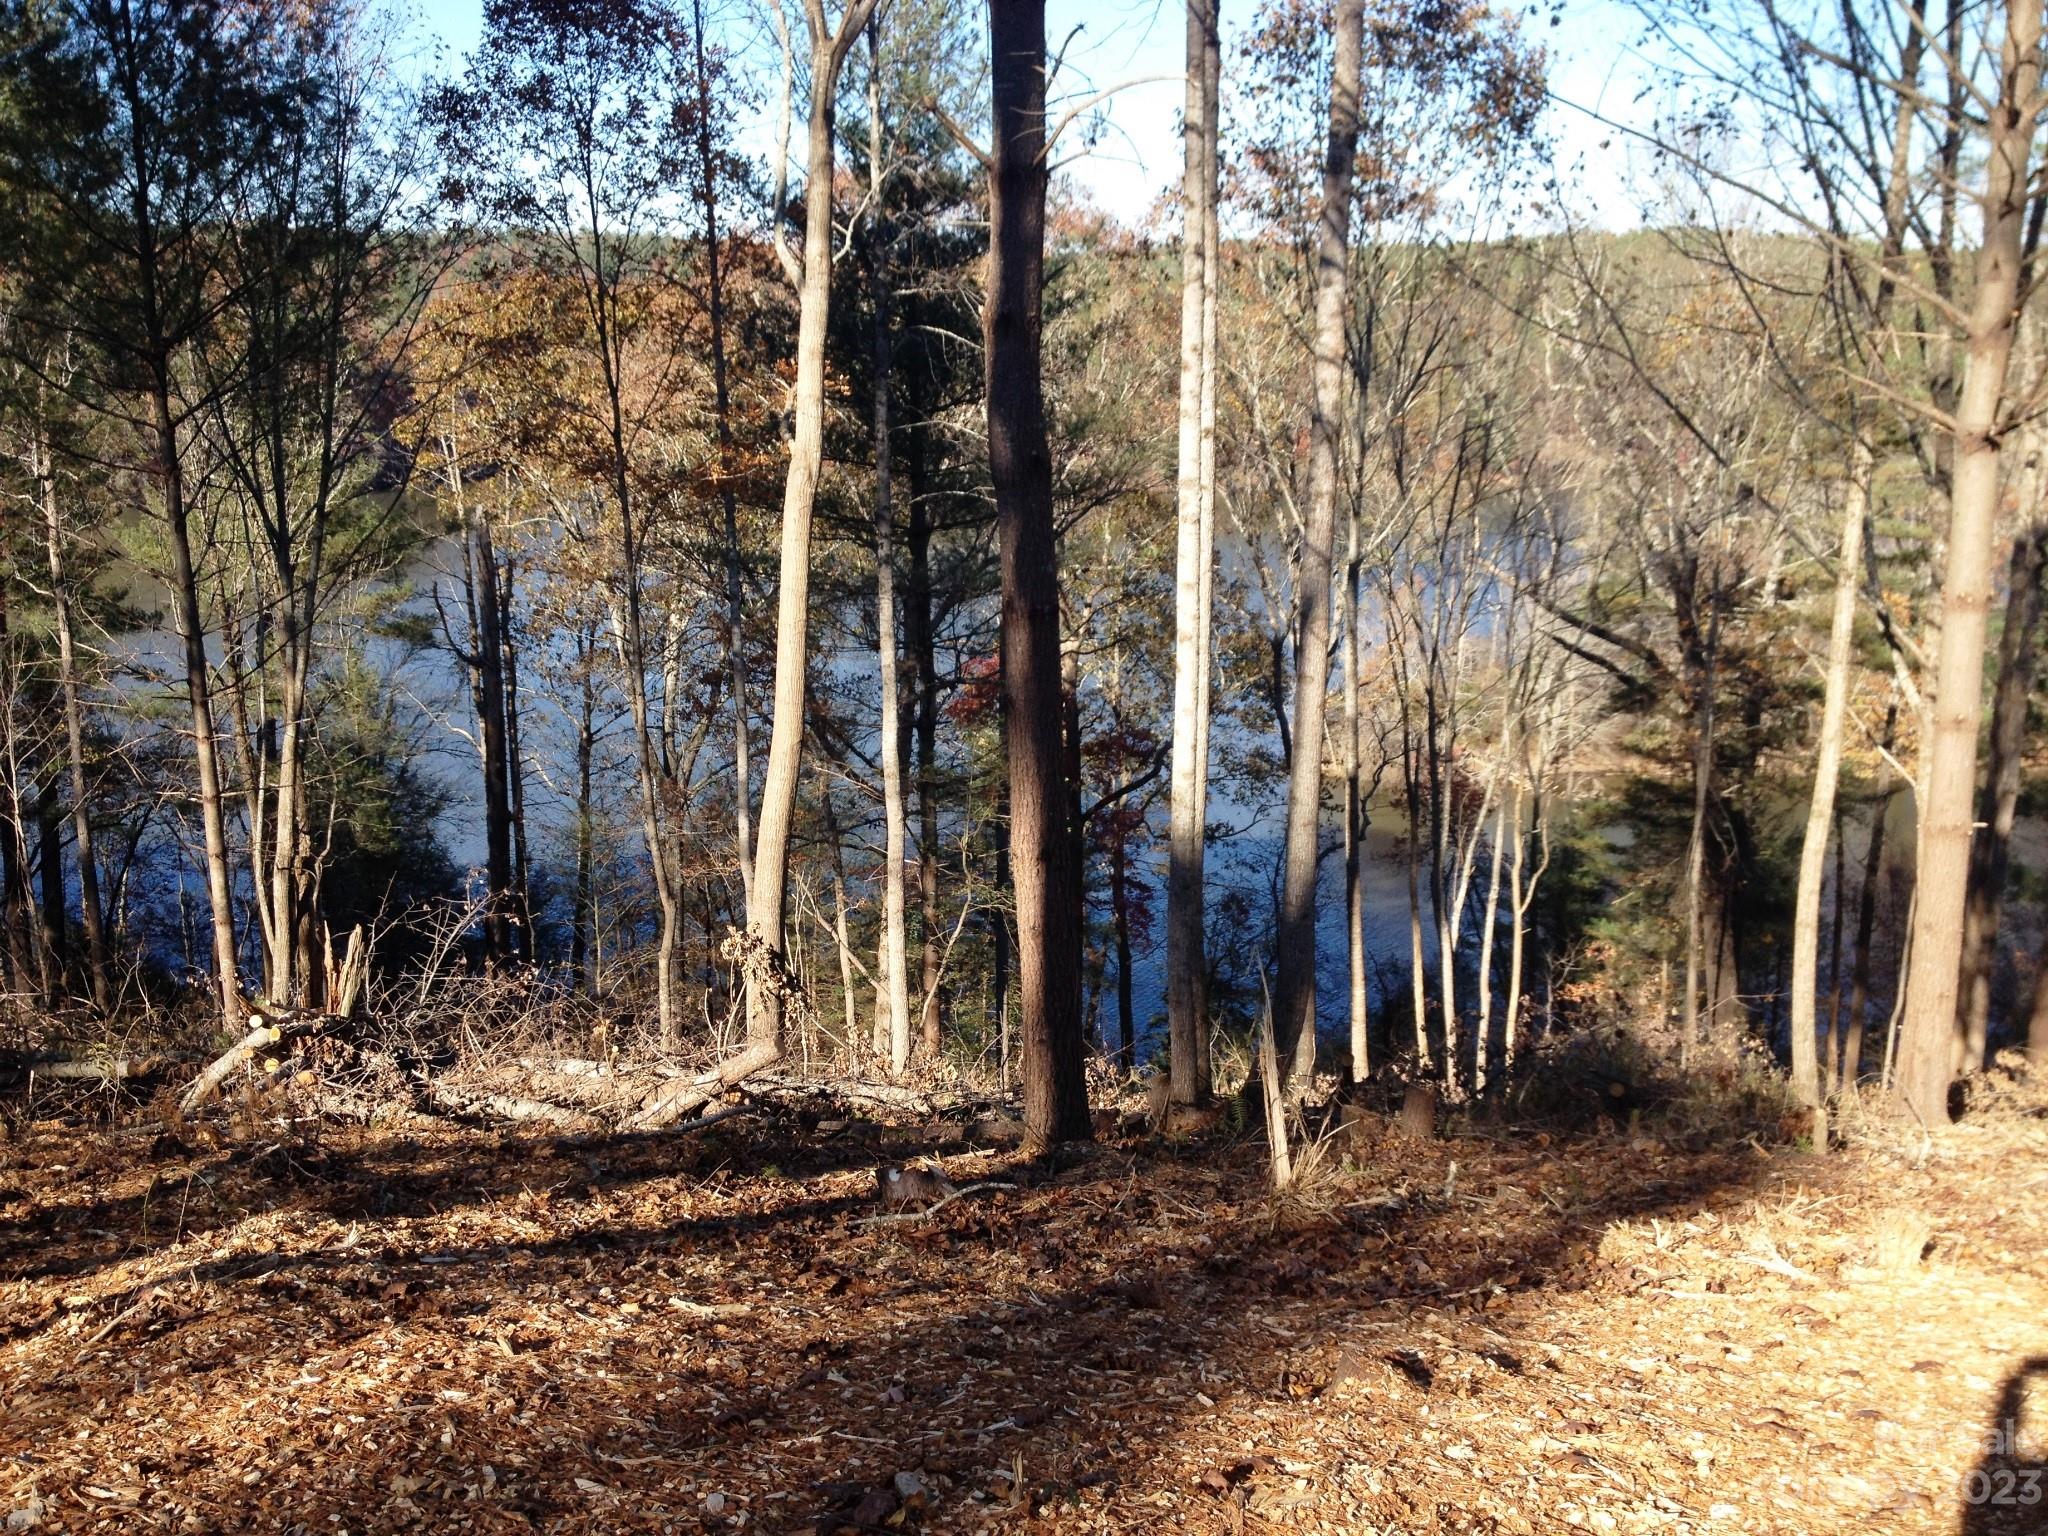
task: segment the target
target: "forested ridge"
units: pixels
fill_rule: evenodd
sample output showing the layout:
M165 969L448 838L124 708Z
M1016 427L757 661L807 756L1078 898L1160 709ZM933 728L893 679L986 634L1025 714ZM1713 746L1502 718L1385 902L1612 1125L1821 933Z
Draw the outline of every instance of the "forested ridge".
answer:
M2023 1402L2040 1365L1982 1309L2034 1306L2048 1279L2007 1225L2038 1183L2048 1000L2044 713L2043 9L2036 3L1544 6L1295 0L1171 13L1179 163L1151 206L1105 206L1078 169L1116 144L1120 82L1080 77L1041 2L490 0L466 57L425 51L417 20L359 1L64 0L0 5L0 1292L24 1425L73 1422L63 1371L205 1333L227 1363L257 1284L403 1330L420 1263L463 1265L451 1295L567 1349L570 1265L604 1262L640 1386L676 1371L728 1485L615 1495L600 1468L420 1472L367 1459L261 1517L375 1531L473 1502L490 1528L1140 1528L1139 1496L1195 1527L1820 1529L1845 1519L2029 1530L2041 1459L2009 1436L1977 1499L1940 1481L1983 1392ZM1436 1491L1331 1470L1346 1381L1507 1392L1522 1427L1562 1414L1514 1337L1675 1340L1696 1329L1643 1288L1737 1328L1805 1293L1864 1373L1937 1290L1938 1262L1957 1288L1931 1346L1976 1354L1880 1455L1891 1482L1716 1495L1707 1458L1665 1490L1648 1421L1630 1421L1628 1503ZM1164 1350L1146 1425L1207 1393L1200 1318L1219 1316L1227 1381L1258 1378L1263 1317L1318 1452L1263 1448L1109 1468L1075 1359L1115 1384ZM838 1384L864 1315L919 1294L978 1426L930 1407L880 1345L888 1453L844 1478L776 1473L758 1431L806 1389ZM25 1450L9 1530L135 1517L198 1530L236 1506L206 1470L76 1471L74 1498ZM1625 108L1564 93L1558 40L1612 26L1647 81ZM1061 1384L1032 1419L971 1343L983 1299ZM639 1322L670 1305L733 1375L668 1362ZM1432 1345L1357 1343L1399 1315L1437 1317ZM1457 1461L1512 1455L1522 1430L1467 1434ZM1716 1379L1701 1422L1764 1391ZM744 1346L721 1318L784 1317Z

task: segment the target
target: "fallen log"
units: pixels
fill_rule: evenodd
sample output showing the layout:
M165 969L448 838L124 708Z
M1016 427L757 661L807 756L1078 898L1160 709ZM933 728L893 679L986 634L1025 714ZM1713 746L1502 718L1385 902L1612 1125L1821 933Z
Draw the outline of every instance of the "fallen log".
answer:
M0 1063L0 1073L27 1078L40 1077L66 1081L115 1082L139 1079L165 1070L174 1065L199 1059L188 1053L160 1052L133 1056L97 1057L30 1056Z
M770 1040L749 1047L715 1069L659 1085L642 1098L636 1110L623 1121L626 1129L645 1130L666 1128L687 1117L744 1080L762 1071L780 1058L780 1047Z
M748 1083L749 1092L763 1098L802 1101L833 1100L847 1105L889 1110L928 1120L950 1113L998 1109L1002 1101L993 1097L957 1091L931 1092L907 1086L864 1079L800 1078L782 1074L757 1073Z
M585 1133L602 1130L605 1124L596 1116L585 1111L540 1100L466 1089L433 1079L421 1078L420 1085L431 1106L446 1113L477 1118L488 1116L515 1122L542 1122L566 1131Z

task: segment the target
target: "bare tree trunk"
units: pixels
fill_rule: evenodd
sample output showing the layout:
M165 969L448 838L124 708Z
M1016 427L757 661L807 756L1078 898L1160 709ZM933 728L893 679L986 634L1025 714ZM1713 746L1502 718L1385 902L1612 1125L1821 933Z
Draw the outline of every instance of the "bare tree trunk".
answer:
M1041 381L1041 316L1047 164L1044 0L990 0L991 70L990 240L985 313L985 384L991 473L995 487L1002 574L1002 690L1010 791L1011 861L1017 916L1023 1012L1023 1088L1027 1138L1035 1146L1089 1137L1081 1013L1081 881L1074 857L1067 788L1063 783L1060 614L1050 454Z
M84 751L84 714L78 680L70 605L70 590L63 554L63 529L50 450L46 440L39 450L40 487L64 723L76 862L79 875L82 927L87 946L88 978L94 1005L103 1015L113 1008L112 970L103 925Z
M1828 840L1835 823L1835 803L1843 750L1853 655L1854 620L1863 571L1863 542L1873 455L1860 440L1854 448L1843 510L1815 773L1802 844L1795 903L1790 1019L1792 1088L1800 1104L1814 1110L1823 1104L1824 1090L1817 1052L1818 960L1822 896ZM1824 1145L1824 1134L1815 1137L1815 1146Z
M1419 775L1416 763L1416 745L1411 727L1411 703L1404 670L1398 681L1401 692L1402 760L1405 815L1406 819L1405 856L1410 926L1411 1003L1418 1070L1426 1074L1432 1066L1427 1024L1427 989L1425 969L1419 855L1420 817Z
M1866 845L1851 963L1851 982L1846 1019L1840 1041L1840 1062L1835 1074L1839 1087L1853 1089L1859 1080L1867 1011L1870 993L1872 941L1875 925L1877 886L1882 870L1890 796L1888 792L1876 804ZM1898 711L1896 699L1888 708L1881 742L1888 752L1894 739Z
M1934 692L1934 712L1917 902L1896 1091L1898 1104L1928 1126L1945 1121L1952 1070L1974 810L1975 765L1993 540L1999 494L2001 406L2014 338L2032 145L2042 104L2039 98L2041 6L2016 0L2007 7L2000 90L1990 120L1983 227L1967 334L1964 379L1954 416L1955 469Z
M821 796L826 836L832 851L832 880L834 900L833 927L841 979L844 1050L850 1063L858 1064L859 1025L854 975L854 957L849 932L843 836L829 782ZM877 1057L887 1057L891 1042L885 1035L887 998L878 995L873 1044ZM892 1071L902 1072L904 1063L891 1060ZM886 940L884 936L882 960L886 964Z
M38 787L36 806L41 907L41 940L45 953L51 995L67 993L68 945L66 892L62 859L62 832L54 753L46 752L37 771Z
M592 670L595 662L596 636L593 624L577 635L580 691L576 744L577 789L575 845L576 849L575 885L572 904L571 990L582 991L586 980L586 966L594 936L595 837L593 795L593 763L595 748L596 685ZM591 990L595 996L597 979L594 967L587 972Z
M1473 1095L1482 1095L1486 1089L1493 1003L1493 959L1505 841L1507 837L1508 809L1507 798L1496 791L1495 820L1490 853L1490 865L1483 919L1477 981L1478 1000L1473 1081ZM1504 739L1502 758L1505 765L1507 743Z
M1980 1068L1986 1059L1996 945L2021 778L2027 720L2038 657L2044 570L2048 565L2048 521L2025 530L2013 543L2003 632L2000 639L1985 782L1979 794L1976 815L1981 830L1973 847L1961 969L1962 1008L1959 1071Z
M723 567L726 601L726 643L734 712L735 853L747 906L751 912L753 881L750 816L751 766L747 663L744 648L744 599L737 518L725 328L722 252L719 229L719 204L712 126L714 122L710 75L705 61L702 0L693 0L693 40L699 89L698 145L705 224L707 303L712 359L714 406L719 446L719 488L723 522Z
M918 860L921 952L919 1029L922 1049L928 1058L937 1059L942 1045L942 1002L940 986L943 961L938 900L939 787L937 781L936 754L938 686L933 625L930 553L932 526L916 475L921 456L915 435L909 460L911 501L907 523L909 551L909 600L905 623L905 639L915 673L916 700L915 739L919 819ZM1006 939L1007 931L999 925L998 940Z
M500 607L498 629L502 660L506 790L511 843L511 924L518 956L530 964L536 960L530 889L530 867L524 792L525 783L518 667L518 641L514 617L516 597L516 561L508 556L504 564L499 590Z
M1427 774L1429 825L1427 874L1439 965L1438 986L1443 1036L1443 1080L1445 1097L1455 1100L1459 1095L1460 1025L1456 1001L1456 949L1452 909L1446 875L1447 825L1451 810L1447 802L1436 677L1438 656L1433 649L1428 657L1423 694L1422 764Z
M1182 288L1176 503L1173 714L1170 776L1166 943L1169 1073L1173 1103L1196 1104L1208 1097L1197 1043L1207 1030L1204 869L1206 817L1200 755L1206 740L1201 715L1210 614L1204 605L1206 573L1213 557L1203 519L1205 339L1211 316L1207 205L1217 196L1217 163L1206 102L1208 40L1217 23L1212 0L1188 0L1186 11Z
M465 536L465 569L471 625L471 648L467 658L472 673L484 796L486 861L485 950L491 965L501 968L513 959L512 914L512 849L503 664L505 651L500 630L501 607L495 551L488 522L481 508L459 500ZM451 462L451 479L460 479Z
M1715 661L1721 610L1715 604L1703 653L1694 657L1691 667L1693 730L1692 758L1693 806L1686 875L1686 948L1683 999L1680 1022L1680 1064L1688 1064L1701 1033L1699 1025L1703 939L1706 922L1704 883L1708 812L1711 803L1715 704Z
M889 1058L892 1071L900 1073L908 1067L912 1043L907 974L905 865L907 832L898 672L892 488L891 398L893 354L889 254L890 231L883 213L885 144L882 123L879 49L880 17L869 24L870 73L868 86L871 223L871 291L874 359L873 448L875 463L874 543L880 712L880 741L885 837L883 892L883 979L889 1031Z
M1277 937L1277 977L1274 1033L1290 1079L1313 1067L1316 976L1315 900L1323 765L1323 724L1328 685L1330 614L1337 473L1342 420L1352 183L1359 125L1363 0L1338 0L1336 47L1316 255L1309 496L1296 583L1299 616L1295 663L1293 739L1295 747L1288 788L1284 879Z
M176 626L183 644L188 699L191 713L212 926L215 979L226 1027L238 1029L243 1017L222 790L197 576L190 538L181 453L170 405L170 383L167 358L151 378L151 396L157 455L155 467L163 497L172 567L171 578Z
M24 768L19 750L14 704L10 696L0 717L0 745L4 745L4 762L0 762L0 901L4 901L5 945L9 976L14 990L25 995L33 989L47 994L44 954L33 933L30 859L23 814ZM8 630L5 591L0 587L0 644L5 642ZM7 681L18 686L18 673Z
M825 365L833 242L834 123L838 82L845 55L874 10L874 0L849 0L836 31L828 25L822 0L805 0L804 13L812 47L803 253L797 271L799 311L791 448L783 508L771 740L760 810L751 924L770 954L786 962L784 938L787 872L804 730L808 644L810 552L813 513L822 466ZM748 1033L751 1050L780 1048L782 1000L759 985L750 994Z
M1128 861L1127 834L1120 822L1114 829L1110 851L1110 884L1112 924L1117 970L1118 1059L1123 1069L1128 1072L1136 1066L1136 1055L1131 929L1128 906Z
M1347 520L1347 553L1345 569L1344 640L1345 863L1347 964L1349 984L1350 1070L1352 1083L1363 1083L1369 1077L1369 981L1364 933L1363 857L1367 820L1362 773L1361 706L1362 638L1359 517L1355 506Z
M1209 18L1203 56L1204 141L1210 157L1209 192L1202 203L1204 290L1201 395L1199 545L1208 553L1201 566L1197 606L1200 613L1196 729L1196 803L1206 811L1208 800L1213 678L1217 384L1217 311L1223 273L1220 251L1219 192L1220 142L1220 37L1217 0L1208 0ZM1208 1023L1208 976L1204 957L1202 1009L1195 1035L1196 1101L1206 1101L1213 1090L1210 1029Z

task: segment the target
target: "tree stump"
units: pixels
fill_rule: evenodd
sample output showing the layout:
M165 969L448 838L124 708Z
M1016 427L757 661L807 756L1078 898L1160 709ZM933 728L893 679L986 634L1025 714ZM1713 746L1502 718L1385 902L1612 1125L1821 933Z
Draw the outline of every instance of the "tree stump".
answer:
M1437 1094L1433 1084L1418 1082L1407 1086L1397 1124L1404 1133L1418 1140L1429 1141L1435 1140L1437 1100Z

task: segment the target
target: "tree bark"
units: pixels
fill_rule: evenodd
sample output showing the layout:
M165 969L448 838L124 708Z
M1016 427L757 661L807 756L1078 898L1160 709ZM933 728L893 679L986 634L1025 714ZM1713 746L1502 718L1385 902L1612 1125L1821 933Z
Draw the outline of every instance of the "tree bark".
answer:
M1716 600L1703 647L1697 641L1697 613L1689 626L1694 634L1686 641L1693 721L1692 765L1693 803L1686 873L1686 944L1683 999L1680 1021L1680 1064L1688 1064L1701 1035L1699 1015L1703 958L1702 949L1706 925L1705 862L1714 757L1715 667L1721 610Z
M1186 8L1182 286L1176 501L1176 559L1166 932L1168 1063L1172 1102L1193 1105L1208 1097L1197 1042L1207 1029L1204 874L1206 815L1200 757L1206 738L1201 715L1211 615L1205 605L1205 576L1214 554L1204 538L1204 400L1207 331L1212 319L1208 243L1208 207L1217 194L1217 162L1207 102L1207 51L1217 20L1213 0L1188 0Z
M595 837L593 791L595 744L596 685L593 670L597 653L594 623L577 634L577 656L580 690L575 754L577 775L575 846L575 884L572 900L571 991L582 992L587 980L593 996L597 992L598 974L589 962L595 939Z
M1890 796L1889 790L1876 803L1865 850L1851 963L1851 983L1846 1017L1840 1041L1840 1057L1835 1079L1840 1088L1853 1089L1859 1080L1871 977L1872 941L1875 926L1877 887L1882 870ZM1896 700L1888 708L1881 742L1889 752L1894 738L1898 711Z
M192 722L212 929L215 979L225 1025L238 1027L243 1016L217 738L215 734L205 635L189 529L182 461L170 401L170 363L166 352L152 360L151 399L156 446L156 475L162 492L172 565L171 578L176 628L183 645L188 700Z
M1828 842L1835 820L1835 801L1843 752L1853 654L1854 619L1863 572L1863 545L1872 454L1860 440L1854 448L1842 517L1814 782L1804 831L1795 900L1790 1020L1792 1089L1800 1105L1816 1110L1824 1101L1824 1087L1817 1048L1818 963L1822 897Z
M511 843L510 919L517 956L530 964L537 960L531 902L530 866L525 809L525 782L518 666L518 632L515 624L516 592L516 560L508 556L503 565L499 585L500 610L497 627L502 659L502 706L505 740L506 793Z
M1338 0L1336 47L1316 254L1309 495L1296 582L1299 617L1295 662L1293 739L1295 750L1289 776L1282 902L1278 926L1274 1034L1290 1077L1313 1067L1316 975L1315 899L1323 765L1323 725L1328 683L1334 524L1346 354L1346 314L1353 170L1359 127L1363 0Z
M112 970L103 925L84 751L84 711L78 679L71 615L70 590L63 552L64 535L50 448L46 440L41 447L39 476L63 714L76 861L80 887L81 924L87 947L88 982L95 1007L103 1014L110 1012L113 1004Z
M2028 713L2037 666L2045 571L2048 567L2048 522L2038 522L2016 538L2010 560L2004 628L2000 640L1989 737L1989 759L1974 818L1980 825L1971 861L1960 978L1962 1002L1958 1071L1979 1069L1986 1059L1996 946L2019 792Z
M943 960L938 901L939 790L936 766L938 687L933 622L930 553L933 530L918 476L922 427L911 436L912 450L908 456L910 505L907 521L909 599L905 619L905 641L915 673L916 702L915 725L916 774L919 818L917 861L921 943L920 1024L921 1048L928 1059L937 1059L942 1043L941 975Z
M1081 881L1074 860L1068 788L1063 782L1060 615L1051 461L1041 380L1041 313L1047 183L1045 9L1043 0L990 0L991 73L990 238L984 325L987 425L1001 558L1002 687L1023 1020L1023 1089L1027 1139L1036 1146L1089 1137L1081 1012Z
M470 665L481 766L485 818L486 892L483 918L486 956L493 967L505 967L514 957L511 923L513 900L511 812L508 790L506 716L498 568L488 520L482 509L463 500L458 484L457 495L465 536L465 571L471 631ZM460 472L451 459L451 481L459 482Z
M804 13L812 47L803 251L798 276L799 311L791 448L784 490L771 737L759 816L751 924L771 955L787 965L784 934L788 861L804 730L808 642L810 551L813 514L822 467L825 366L833 243L832 195L835 154L834 120L839 77L846 53L873 11L875 0L850 0L835 30L828 24L822 0L805 0ZM752 1050L779 1049L782 1024L781 998L759 985L750 991L748 1034Z
M1955 469L1936 671L1917 902L1895 1095L1901 1109L1929 1126L1945 1122L1952 1069L1974 812L1975 767L1993 538L1999 495L2001 407L2014 337L2032 147L2039 115L2041 6L2016 0L2007 7L2000 90L1991 114L1983 226L1967 332L1964 378L1954 414Z
M880 21L878 16L869 23L868 141L871 207L871 292L874 354L873 441L875 484L873 549L876 566L876 600L880 714L879 756L882 770L885 841L883 880L883 988L887 1013L890 1069L901 1074L909 1064L912 1042L908 994L905 872L907 831L898 673L890 395L893 371L892 314L889 265L890 228L882 210L885 187L879 48Z
M719 203L712 126L714 119L710 78L703 45L704 27L702 0L693 0L693 41L699 92L698 142L705 227L707 307L712 358L714 409L718 438L720 503L723 516L723 568L726 602L726 641L734 714L735 853L747 906L751 910L753 877L750 814L751 776L747 662L744 649L744 598L737 517L726 344L722 254L719 229Z
M1217 385L1217 319L1223 270L1220 251L1220 29L1217 0L1210 0L1203 59L1204 141L1210 158L1209 191L1203 202L1204 299L1202 352L1199 523L1199 544L1209 554L1201 566L1197 606L1204 619L1199 629L1198 683L1196 709L1196 803L1206 811L1208 801L1213 679ZM1198 1100L1205 1100L1213 1091L1211 1035L1207 1022L1209 978L1205 958L1201 1023L1195 1038L1195 1076Z
M1353 1084L1364 1083L1370 1075L1369 1026L1369 976L1364 930L1364 845L1368 822L1363 783L1361 694L1362 680L1360 521L1355 506L1347 520L1347 548L1344 581L1344 715L1345 807L1344 811L1345 897L1350 1037L1349 1068Z

